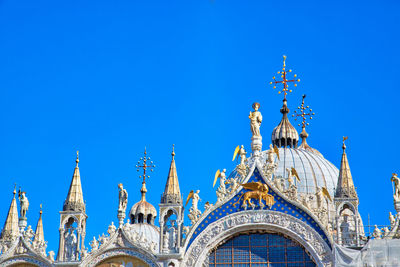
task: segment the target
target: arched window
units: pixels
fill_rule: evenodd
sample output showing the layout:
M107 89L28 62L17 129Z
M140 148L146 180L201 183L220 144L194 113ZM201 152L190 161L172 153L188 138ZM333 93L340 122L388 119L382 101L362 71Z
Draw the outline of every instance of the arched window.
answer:
M138 214L137 222L139 223L143 223L145 221L143 221L144 219L144 215L141 213Z
M211 253L209 257L209 266L229 266L233 267L246 266L268 267L271 266L289 266L306 267L317 266L301 245L294 241L282 235L270 233L265 233L263 234L241 234L228 240L213 251Z

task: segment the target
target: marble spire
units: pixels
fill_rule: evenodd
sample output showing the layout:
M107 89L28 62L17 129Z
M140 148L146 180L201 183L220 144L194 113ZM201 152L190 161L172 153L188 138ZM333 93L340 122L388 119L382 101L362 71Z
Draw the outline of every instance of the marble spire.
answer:
M42 217L42 205L40 205L39 219L38 220L35 232L34 242L37 243L43 243L45 241L44 238L43 224Z
M161 199L161 203L177 203L181 204L182 202L181 196L178 179L177 173L174 156L175 156L174 147L173 145L173 149L171 154L172 158L169 170L167 181L166 183L164 192Z
M336 198L358 198L354 185L350 169L346 152L346 149L345 140L347 140L347 137L343 137L343 143L342 147L343 151L342 156L337 187L335 195Z
M18 213L17 204L15 196L16 192L16 190L14 187L13 196L13 197L8 213L3 229L1 233L1 239L6 240L12 239L18 236L19 232L18 219Z
M76 165L72 179L67 197L64 203L63 210L64 211L81 211L85 212L85 205L83 197L82 188L79 169L79 151L77 151Z

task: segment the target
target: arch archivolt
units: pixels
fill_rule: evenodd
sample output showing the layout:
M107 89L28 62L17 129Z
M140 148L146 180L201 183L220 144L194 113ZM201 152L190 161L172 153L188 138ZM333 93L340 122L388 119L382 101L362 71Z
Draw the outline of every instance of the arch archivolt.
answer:
M149 266L154 267L159 267L159 266L155 261L155 260L149 258L139 251L131 249L120 248L116 249L112 249L100 254L92 259L86 264L81 266L93 267L102 262L110 258L121 256L133 257L138 259L144 262Z
M293 239L303 246L310 254L318 266L332 266L333 262L332 252L328 245L316 231L307 224L292 216L279 212L266 210L244 211L231 214L209 225L196 238L187 249L184 257L182 266L202 266L207 260L210 251L224 241L236 234L250 231L259 230L267 231L275 233L281 233Z
M47 267L51 266L51 264L44 262L34 257L26 256L18 256L6 260L0 263L0 266L6 266L22 264L29 264L33 266Z

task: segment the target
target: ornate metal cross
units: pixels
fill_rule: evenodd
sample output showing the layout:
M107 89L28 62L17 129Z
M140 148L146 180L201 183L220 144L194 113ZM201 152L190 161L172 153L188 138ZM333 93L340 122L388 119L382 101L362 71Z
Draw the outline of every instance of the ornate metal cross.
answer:
M295 110L293 115L291 116L295 117L295 120L297 120L299 116L300 117L302 118L302 122L297 125L299 126L301 125L303 129L306 129L304 128L310 124L308 123L306 123L306 118L308 115L311 121L313 115L315 115L309 107L304 105L304 100L306 96L305 93L302 97L302 102L301 106L298 107L298 112ZM307 110L308 108L308 112Z
M284 54L283 59L283 66L282 71L278 71L277 73L281 75L282 80L276 80L275 75L273 78L274 81L269 83L272 85L273 84L274 85L273 88L275 89L277 84L283 84L283 88L282 91L278 91L279 94L283 92L284 94L284 100L286 100L286 96L288 92L292 92L292 90L289 90L288 87L289 87L288 84L289 83L293 82L294 86L297 86L296 82L300 82L300 79L296 79L297 75L295 73L293 76L294 78L289 80L287 79L287 75L288 71L289 73L293 71L290 68L287 72L286 69L286 65L285 63L286 57Z
M139 178L143 178L143 183L145 183L146 178L150 178L150 176L148 175L146 175L146 170L149 169L152 173L154 168L156 167L151 160L151 158L147 156L146 148L145 147L144 153L144 157L141 157L136 166L138 173L141 167L143 170L143 175L140 175Z

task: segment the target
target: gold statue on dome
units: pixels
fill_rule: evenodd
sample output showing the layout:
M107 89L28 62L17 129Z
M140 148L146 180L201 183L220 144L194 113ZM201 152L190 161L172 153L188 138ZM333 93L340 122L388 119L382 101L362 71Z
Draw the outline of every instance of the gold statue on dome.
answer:
M260 112L258 111L260 107L260 104L257 102L255 102L252 106L254 110L255 111L250 112L249 116L250 122L250 126L253 137L261 137L260 130L260 128L262 120L262 116Z

